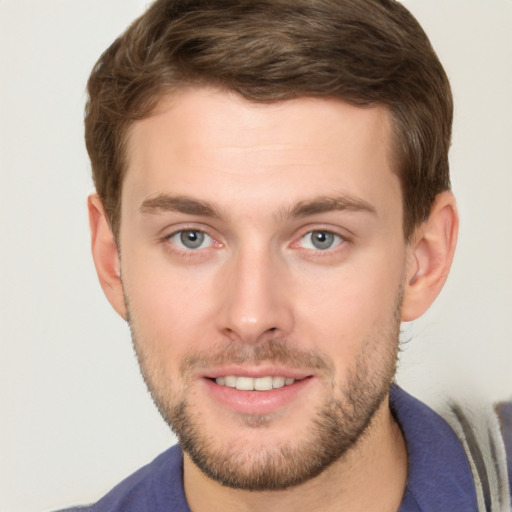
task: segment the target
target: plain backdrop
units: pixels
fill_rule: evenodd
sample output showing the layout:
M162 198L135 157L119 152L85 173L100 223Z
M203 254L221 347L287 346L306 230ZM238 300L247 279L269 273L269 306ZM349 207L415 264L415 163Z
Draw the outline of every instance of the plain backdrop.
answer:
M82 131L85 79L98 56L145 6L144 0L0 0L0 51L1 289L0 412L0 512L38 512L96 499L124 477L175 442L173 436L158 415L139 376L126 325L113 313L98 285L90 255L85 198L92 190ZM426 29L451 79L456 103L451 167L461 218L458 252L448 284L430 312L421 321L405 327L405 343L397 381L412 393L432 404L448 393L495 400L509 398L512 393L512 205L511 198L512 93L512 0L409 0L405 2Z

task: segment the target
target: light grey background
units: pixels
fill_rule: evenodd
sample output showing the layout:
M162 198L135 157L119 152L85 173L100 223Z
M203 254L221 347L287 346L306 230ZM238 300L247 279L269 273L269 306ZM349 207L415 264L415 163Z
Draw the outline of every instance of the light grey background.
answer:
M127 326L113 313L98 285L90 255L85 203L92 188L82 134L84 89L88 73L100 53L145 6L143 0L0 0L0 73L1 267L0 434L0 512L36 512L96 499L124 477L174 442L155 410L142 383L132 354ZM451 79L456 102L453 148L451 158L454 191L458 196L461 224L458 252L448 284L428 316L405 329L410 340L403 354L398 380L407 390L432 403L447 392L498 400L512 395L512 201L511 153L512 139L512 0L409 0L405 2L425 27Z

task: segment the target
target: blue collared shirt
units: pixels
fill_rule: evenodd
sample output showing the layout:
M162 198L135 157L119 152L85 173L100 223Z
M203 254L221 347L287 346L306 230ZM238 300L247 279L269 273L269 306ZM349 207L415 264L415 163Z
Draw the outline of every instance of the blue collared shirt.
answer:
M393 386L390 397L391 410L402 430L406 441L409 463L407 484L402 503L398 512L477 512L476 493L470 468L463 449L455 435L443 418L427 406L411 396L397 386ZM160 455L154 461L139 470L118 485L96 504L89 507L68 509L67 512L190 512L183 489L183 455L180 447L176 445Z
M390 407L403 432L407 447L409 464L407 484L403 500L398 512L472 512L478 510L475 489L470 467L463 448L454 433L445 420L431 409L396 386L393 386L390 397Z

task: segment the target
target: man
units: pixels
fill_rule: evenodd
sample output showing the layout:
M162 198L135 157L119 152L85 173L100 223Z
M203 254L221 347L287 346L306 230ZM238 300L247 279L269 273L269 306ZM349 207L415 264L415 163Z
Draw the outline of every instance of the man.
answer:
M456 244L458 220L447 169L453 105L447 78L422 29L404 7L390 0L158 0L102 55L89 80L85 135L97 191L89 200L93 255L102 288L116 311L128 321L143 376L161 415L177 434L180 443L128 478L90 508L95 511L213 511L248 510L446 511L505 510L509 503L502 441L492 416L481 421L455 405L446 413L449 423L394 385L400 323L418 318L431 306L446 280Z

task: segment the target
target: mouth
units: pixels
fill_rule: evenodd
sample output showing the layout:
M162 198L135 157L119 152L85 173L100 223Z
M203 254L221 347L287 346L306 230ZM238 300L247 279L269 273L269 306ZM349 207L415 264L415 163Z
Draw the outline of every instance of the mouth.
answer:
M273 389L277 389L294 384L299 379L281 376L265 376L253 378L254 377L230 375L215 378L214 380L217 385L236 389L242 391L269 391Z
M314 389L313 382L317 380L314 375L295 371L272 369L257 369L247 370L233 367L231 370L227 369L203 377L202 381L206 384L207 393L215 403L236 413L252 415L270 414L286 408L301 398L306 398L308 389Z

